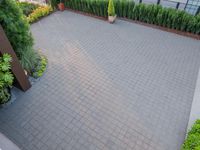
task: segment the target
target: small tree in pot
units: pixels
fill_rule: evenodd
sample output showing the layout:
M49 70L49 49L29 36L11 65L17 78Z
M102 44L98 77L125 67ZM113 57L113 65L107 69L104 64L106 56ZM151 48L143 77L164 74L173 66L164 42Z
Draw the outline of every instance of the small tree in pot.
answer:
M116 17L114 5L113 0L109 0L108 9L108 20L111 24L112 23L115 21Z
M60 0L60 4L59 2L58 7L60 11L64 11L65 10L64 1L65 0Z

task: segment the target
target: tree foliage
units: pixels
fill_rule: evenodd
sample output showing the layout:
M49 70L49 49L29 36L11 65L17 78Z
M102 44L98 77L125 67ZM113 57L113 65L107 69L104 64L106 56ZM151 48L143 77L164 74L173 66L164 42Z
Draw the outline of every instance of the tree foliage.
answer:
M29 23L28 23L26 18L23 14L22 11L17 4L15 0L2 0L4 1L0 1L0 23L2 26L10 42L20 61L23 67L28 71L30 71L34 66L34 65L36 62L37 55L33 49L33 39L30 30Z

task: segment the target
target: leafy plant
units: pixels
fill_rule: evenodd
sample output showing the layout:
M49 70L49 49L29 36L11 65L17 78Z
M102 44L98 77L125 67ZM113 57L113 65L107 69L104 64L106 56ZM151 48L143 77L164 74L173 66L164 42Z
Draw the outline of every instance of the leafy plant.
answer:
M196 120L196 121L189 132L188 133L187 137L183 145L182 146L181 150L200 150L200 120Z
M2 0L4 1L0 1L0 23L2 26L12 46L18 57L18 58L22 64L23 68L29 71L31 70L36 61L36 53L34 53L33 46L33 39L30 30L29 23L28 23L26 18L23 14L21 9L18 6L15 0ZM31 54L31 56L28 55Z
M28 16L29 15L37 8L41 5L26 2L17 2L18 6L22 9L24 15Z
M113 0L109 0L108 7L108 15L111 16L115 16L115 10Z
M35 66L35 67L32 71L32 76L35 78L41 77L46 69L47 64L47 60L44 56L40 56L42 57L38 58L38 62Z
M38 20L42 17L46 16L52 12L53 11L52 7L48 6L41 6L39 7L32 12L27 18L28 22L31 23L32 23Z
M11 64L10 64L12 60L11 56L8 54L3 54L2 58L1 56L0 59L0 104L6 103L10 98L10 94L8 88L12 86L14 78L13 75L10 70L11 68Z

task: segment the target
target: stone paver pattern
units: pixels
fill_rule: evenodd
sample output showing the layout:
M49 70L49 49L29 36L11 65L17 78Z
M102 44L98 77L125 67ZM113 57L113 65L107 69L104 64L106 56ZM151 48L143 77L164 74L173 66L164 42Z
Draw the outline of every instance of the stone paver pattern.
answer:
M8 107L0 110L0 131L8 137L23 150L125 150L178 150L183 142L186 131L197 76L200 63L200 41L136 24L120 20L117 20L115 24L110 24L104 21L67 11L62 12L56 12L38 22L30 26L35 40L35 48L40 50L48 59L48 65L47 70L43 77L33 85L31 89L20 95L14 103Z

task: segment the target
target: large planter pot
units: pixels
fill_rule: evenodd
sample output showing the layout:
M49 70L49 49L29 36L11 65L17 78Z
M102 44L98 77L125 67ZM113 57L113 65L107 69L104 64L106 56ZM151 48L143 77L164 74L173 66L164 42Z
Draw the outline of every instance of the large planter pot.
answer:
M60 3L59 2L58 7L60 11L64 11L65 9L64 3Z
M116 19L116 15L114 16L108 16L108 19L109 23L114 23L114 22Z

